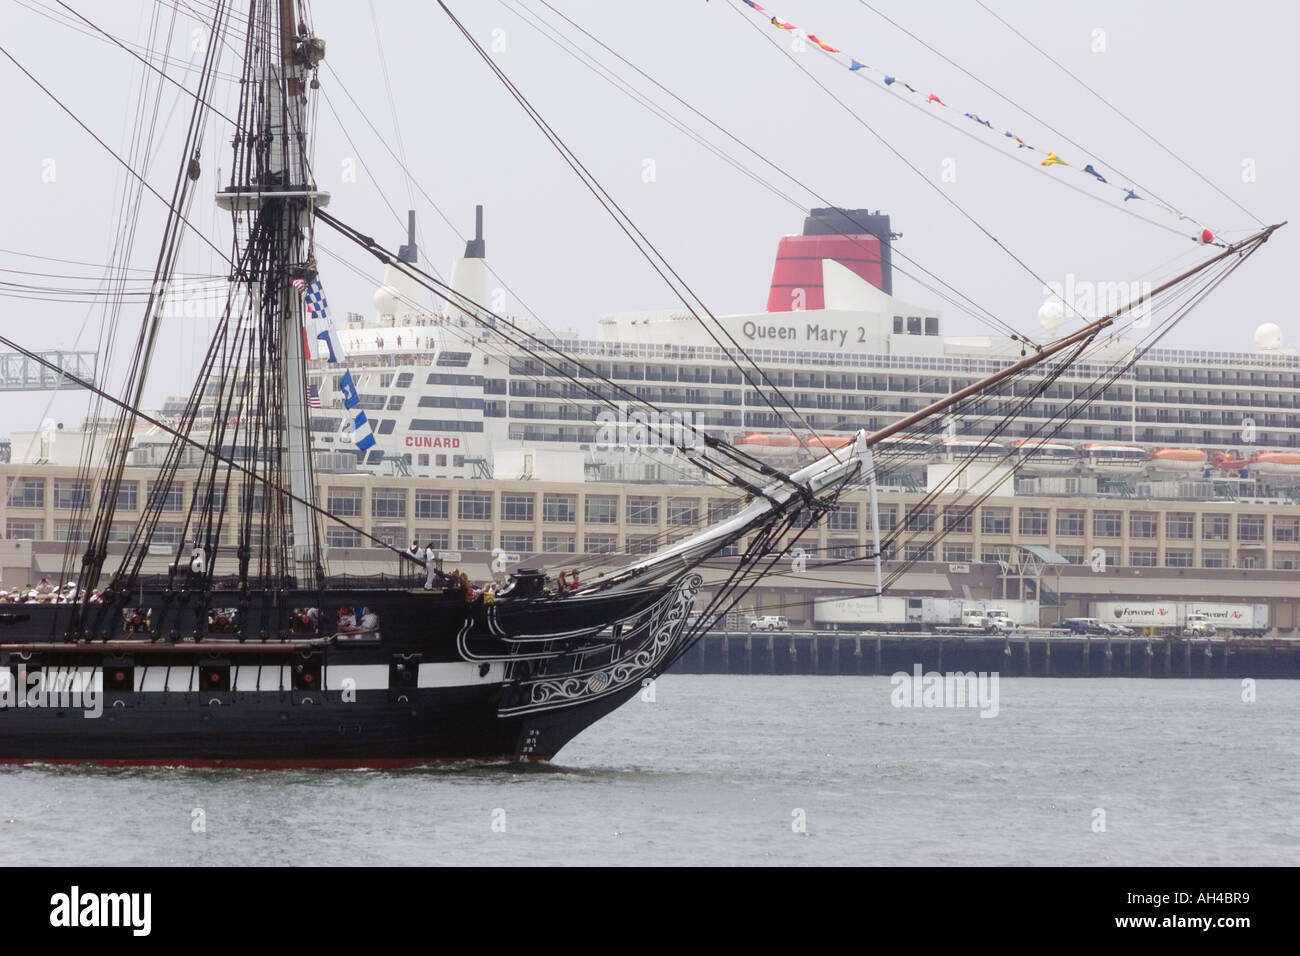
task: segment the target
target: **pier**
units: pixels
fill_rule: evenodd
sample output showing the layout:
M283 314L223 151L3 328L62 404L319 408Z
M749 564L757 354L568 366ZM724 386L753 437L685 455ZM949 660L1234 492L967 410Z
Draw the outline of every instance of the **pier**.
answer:
M1300 679L1300 639L1231 639L1030 635L865 634L850 636L840 632L710 632L700 639L669 672L695 674L838 675L888 676L900 671L909 673L918 662L925 671L994 671L1005 677L1213 678Z

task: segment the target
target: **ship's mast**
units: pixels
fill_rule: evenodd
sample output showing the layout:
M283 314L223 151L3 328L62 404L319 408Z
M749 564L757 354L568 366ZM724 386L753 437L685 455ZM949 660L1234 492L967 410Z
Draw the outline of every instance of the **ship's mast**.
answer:
M250 289L253 304L274 326L272 337L280 373L278 418L274 420L282 451L280 467L291 495L283 503L291 517L284 544L290 548L288 568L301 585L316 580L319 570L319 531L315 515L316 490L312 472L303 337L304 298L292 284L294 278L310 283L315 277L311 234L314 210L327 204L330 196L316 188L312 166L308 97L312 76L324 53L324 42L296 25L293 0L267 0L278 4L278 51L267 56L260 81L261 109L257 111L261 127L244 147L259 154L252 161L236 162L236 178L216 199L223 209L254 214L248 234L261 232L267 244L259 284Z

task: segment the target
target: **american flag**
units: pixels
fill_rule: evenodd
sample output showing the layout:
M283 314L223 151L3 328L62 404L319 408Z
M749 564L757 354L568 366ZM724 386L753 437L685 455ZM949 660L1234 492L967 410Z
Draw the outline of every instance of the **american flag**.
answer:
M322 408L318 387L310 384L306 386L306 403L309 408Z

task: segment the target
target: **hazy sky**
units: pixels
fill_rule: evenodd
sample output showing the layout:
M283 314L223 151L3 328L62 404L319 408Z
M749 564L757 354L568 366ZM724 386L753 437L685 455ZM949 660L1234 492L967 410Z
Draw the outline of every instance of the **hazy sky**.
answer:
M972 0L777 0L764 6L847 52L943 98L955 130L812 49L790 56L791 42L735 0L551 0L555 7L833 204L879 209L892 215L900 250L1015 326L1036 331L1041 284L944 200L952 198L1043 280L1126 281L1164 278L1206 253L1187 238L1196 229L1149 208L1140 210L1178 235L1128 216L1115 193L1097 189L1076 169L1091 161L1113 181L1141 183L1229 239L1245 236L1254 220L1046 60ZM676 301L523 114L434 3L332 0L311 4L315 28L329 43L317 126L316 169L331 212L396 249L412 194L420 217L421 256L443 274L472 228L474 203L486 205L488 260L513 289L505 311L522 315L521 300L552 327L592 334L602 312L674 307ZM448 4L716 314L761 310L779 237L800 231L804 209L824 203L703 124L533 0L454 0ZM983 1L1235 201L1268 223L1296 217L1300 140L1295 124L1300 5L1291 0L1044 3L1033 0ZM118 229L124 170L2 56L4 148L1 152L0 289L0 329L33 348L97 348L104 307L24 299L12 283L82 289L96 286ZM141 64L118 48L50 20L63 12L46 0L0 0L0 42L118 152L131 155ZM1300 324L1288 287L1300 249L1300 222L1285 229L1163 343L1249 351L1257 324L1275 320L1292 346L1300 344ZM661 121L549 40L522 13L543 19L797 203L773 194ZM370 311L378 264L322 230L322 272L333 312ZM167 324L149 397L185 392L211 323L178 317ZM188 104L169 88L163 95L148 179L166 195L175 176ZM230 161L229 131L218 118L206 131L201 195L191 219L228 246L228 229L208 199ZM86 409L84 393L10 395L0 434L32 428L46 414L75 425ZM122 1L73 5L122 39L144 43L152 15L169 24L170 4ZM1048 171L960 115L968 109L1075 164ZM165 214L161 202L144 197L131 265L151 270ZM194 57L191 34L208 2L183 2L169 49L180 64ZM220 273L217 257L191 240L181 263L186 274ZM349 100L349 93L393 150L395 114L414 187ZM122 310L117 354L128 354L141 320L139 299ZM946 334L984 334L987 327L945 305ZM922 304L935 298L904 275L896 275L895 293ZM215 102L233 113L234 83L222 81ZM360 277L328 258L339 253L366 273ZM862 124L868 125L920 171L911 170ZM14 253L77 259L91 265L60 264ZM803 65L851 110L814 84L795 64ZM917 35L934 53L888 23L880 13ZM458 235L439 217L421 190L456 224ZM943 56L994 88L980 86Z

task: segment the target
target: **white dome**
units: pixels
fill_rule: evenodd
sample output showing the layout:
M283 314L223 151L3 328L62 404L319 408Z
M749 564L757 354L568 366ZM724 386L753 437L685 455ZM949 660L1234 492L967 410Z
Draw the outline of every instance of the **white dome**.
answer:
M401 306L401 295L396 289L389 285L379 286L374 294L373 301L377 313L381 315L395 315Z
M1038 318L1043 328L1048 331L1053 331L1061 325L1064 320L1064 310L1061 302L1054 298L1045 301L1038 311Z
M1276 323L1264 323L1259 326L1254 333L1254 337L1257 347L1264 350L1270 350L1277 349L1282 345L1283 337L1281 328Z

